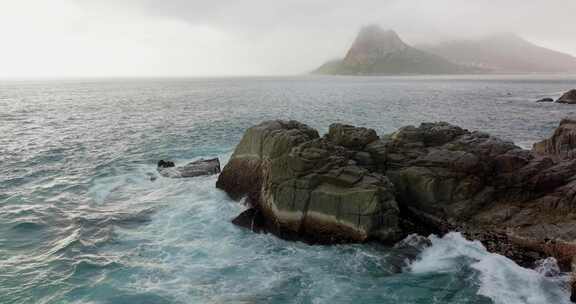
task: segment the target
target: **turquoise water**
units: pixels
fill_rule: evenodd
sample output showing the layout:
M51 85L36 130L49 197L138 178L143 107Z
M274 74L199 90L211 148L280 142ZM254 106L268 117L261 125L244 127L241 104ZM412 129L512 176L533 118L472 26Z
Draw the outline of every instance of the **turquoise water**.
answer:
M537 270L523 269L504 257L487 253L480 244L464 240L458 233L440 238L430 236L433 246L420 252L415 261L408 262L399 250L376 245L311 246L279 240L269 235L258 235L234 226L228 221L244 209L214 188L216 176L181 180L159 178L151 181L157 159L171 159L181 163L203 157L228 157L246 128L265 119L291 117L324 131L331 122L343 122L376 128L380 133L390 132L401 126L426 121L448 121L470 129L487 131L526 146L550 134L561 118L575 113L576 106L534 103L539 97L555 97L576 85L576 77L534 76L464 77L384 77L380 78L324 77L132 80L0 81L0 303L377 303L569 303L565 277L546 277L553 263Z

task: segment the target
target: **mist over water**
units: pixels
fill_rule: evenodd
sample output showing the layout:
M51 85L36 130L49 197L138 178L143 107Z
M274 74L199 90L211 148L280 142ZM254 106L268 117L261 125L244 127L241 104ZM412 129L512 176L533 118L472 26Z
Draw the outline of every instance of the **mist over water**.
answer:
M541 97L556 97L576 85L576 77L542 76L492 76L422 77L316 77L207 79L11 82L0 82L0 303L437 303L568 303L565 277L546 277L546 269L525 270L502 256L490 254L478 243L467 241L457 234L430 238L433 247L421 249L415 261L409 263L401 250L375 245L310 246L251 233L229 223L243 208L214 187L216 176L179 180L159 178L151 182L157 159L173 159L177 164L203 157L218 156L225 161L247 127L267 119L297 119L325 132L331 123L342 122L374 128L381 134L391 132L401 126L428 121L447 121L474 130L486 131L526 147L550 134L561 118L576 113L570 105L535 103Z

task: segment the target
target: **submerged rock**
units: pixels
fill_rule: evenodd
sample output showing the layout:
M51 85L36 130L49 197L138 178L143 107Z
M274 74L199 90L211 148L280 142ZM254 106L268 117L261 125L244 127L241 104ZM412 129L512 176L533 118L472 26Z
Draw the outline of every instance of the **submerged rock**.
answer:
M537 102L554 102L554 99L550 98L543 98L536 101Z
M430 238L415 234L411 234L404 239L398 242L391 248L390 253L386 259L387 263L391 266L393 272L398 273L402 272L413 262L417 259L424 250L432 245Z
M218 158L205 160L203 159L196 161L191 162L183 166L176 167L174 163L170 161L166 161L162 160L158 162L157 170L162 176L170 178L183 178L217 174L221 172L220 163Z
M557 277L561 275L561 271L559 266L558 263L555 258L548 258L536 261L535 266L535 270L543 275L547 277Z
M157 164L157 167L160 168L168 168L175 167L175 163L171 161L160 160Z
M571 90L562 95L556 102L558 103L571 104L576 104L576 89L572 89L574 90Z
M264 216L262 214L259 209L251 208L246 210L232 220L233 224L249 229L254 232L258 233L266 231L265 220Z

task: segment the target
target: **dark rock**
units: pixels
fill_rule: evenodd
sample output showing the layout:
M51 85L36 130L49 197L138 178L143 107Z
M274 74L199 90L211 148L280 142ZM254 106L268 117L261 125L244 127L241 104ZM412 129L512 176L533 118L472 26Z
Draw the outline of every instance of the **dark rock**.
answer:
M561 121L551 138L542 141L534 144L533 150L537 155L546 156L556 159L574 159L576 156L576 119L566 118Z
M157 170L160 174L165 177L174 178L183 178L217 174L221 172L220 163L218 158L205 160L203 159L189 163L183 166L176 167L173 162L169 162L159 161Z
M536 101L537 102L554 102L554 99L550 98L543 98Z
M575 121L567 119L562 122L552 138L536 145L532 151L524 150L510 143L481 132L473 132L445 123L424 123L417 127L405 127L390 135L379 138L372 130L341 125L332 125L329 134L322 138L312 129L298 122L268 121L248 130L219 178L217 186L236 198L247 196L247 203L256 210L242 217L251 224L256 215L265 229L287 239L297 239L320 243L363 242L373 240L388 243L396 241L414 232L423 234L459 231L469 238L480 240L488 250L510 257L523 266L535 266L538 259L554 257L562 269L570 269L576 250L576 162L573 151L576 146Z
M231 221L232 223L241 227L249 229L254 232L259 233L266 231L266 220L262 214L259 210L254 208L250 208L243 212Z
M328 139L335 144L348 148L361 150L367 145L379 139L375 130L371 129L354 127L354 126L339 124L332 124L329 129L329 133L327 135Z
M412 262L416 260L423 250L433 245L432 244L429 238L419 235L415 234L411 234L404 239L395 244L392 248L391 253L387 256L386 260L393 268L394 272L399 273L403 271Z
M147 175L147 176L150 180L151 181L155 181L157 179L157 175L153 173L149 172L145 174Z
M356 165L353 159L357 154L334 142L342 143L350 147L359 148L377 139L375 131L347 126L333 126L332 136L319 138L317 132L304 125L294 122L272 121L263 123L248 130L220 176L217 186L225 190L235 199L248 195L248 203L261 211L267 220L268 230L282 237L291 239L296 238L315 243L332 243L356 241L364 241L371 238L386 241L399 240L398 207L393 195L394 189L386 177Z
M572 90L571 90L562 95L556 102L558 103L571 104L576 104L576 89Z
M306 142L319 137L317 131L305 125L295 121L283 121L278 120L264 122L247 130L241 141L236 148L234 154L224 168L217 181L216 187L225 191L234 199L239 199L245 196L249 197L249 203L253 203L257 202L262 185L262 165L265 161L276 158L285 154L290 151L293 147L301 143Z
M168 168L175 167L175 163L171 161L160 160L157 165L158 168Z

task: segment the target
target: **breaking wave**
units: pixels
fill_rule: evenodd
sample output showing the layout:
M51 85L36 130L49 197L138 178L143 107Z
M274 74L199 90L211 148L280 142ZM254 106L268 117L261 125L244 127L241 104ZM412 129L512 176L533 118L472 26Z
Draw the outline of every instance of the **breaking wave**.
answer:
M414 273L431 273L464 272L473 271L470 275L476 278L478 286L478 294L490 299L496 304L542 304L555 303L559 304L570 303L568 289L569 275L560 273L555 259L547 259L541 262L535 271L521 267L506 257L488 252L480 242L466 240L460 233L450 233L441 238L433 235L429 237L432 245L424 250L416 261L410 265L409 270Z

